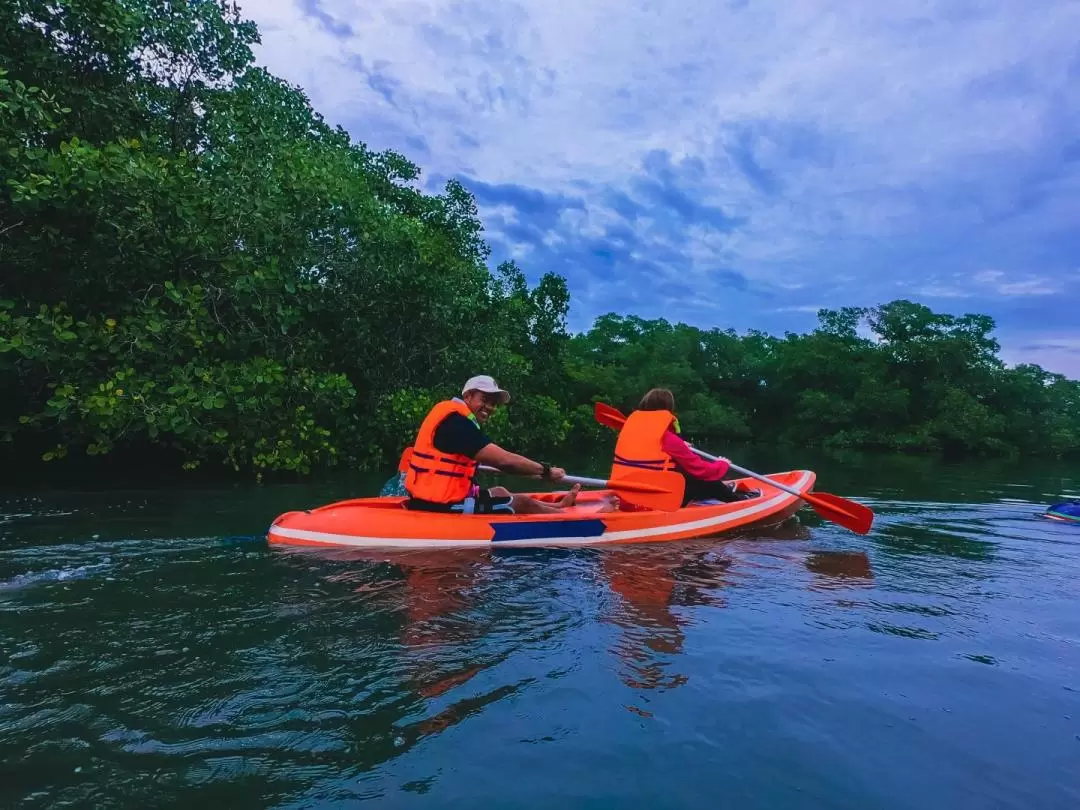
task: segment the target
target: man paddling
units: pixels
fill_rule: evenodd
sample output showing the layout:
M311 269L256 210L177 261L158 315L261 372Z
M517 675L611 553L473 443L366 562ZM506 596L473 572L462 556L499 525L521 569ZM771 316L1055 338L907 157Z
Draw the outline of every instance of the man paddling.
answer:
M480 463L506 471L559 482L565 475L565 470L508 451L493 443L481 428L496 407L509 401L510 394L499 387L491 376L480 375L471 378L464 385L461 396L436 404L423 421L414 444L402 459L405 469L405 487L410 496L405 502L407 509L467 514L552 513L573 505L580 486L576 486L555 504L545 503L524 494L514 494L502 486L482 490L473 480Z

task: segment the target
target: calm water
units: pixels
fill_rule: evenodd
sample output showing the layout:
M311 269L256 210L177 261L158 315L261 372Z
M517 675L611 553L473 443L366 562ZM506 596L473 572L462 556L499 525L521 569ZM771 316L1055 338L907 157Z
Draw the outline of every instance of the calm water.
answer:
M272 551L257 538L279 511L376 490L381 481L203 491L53 492L0 498L0 807L349 807L367 799L388 807L1019 808L1080 808L1080 528L1035 518L1049 502L1080 495L1080 477L1063 468L986 465L939 467L913 461L863 462L818 467L820 489L860 498L879 514L874 533L860 538L804 512L801 522L764 536L637 548L446 553L368 560L353 553Z

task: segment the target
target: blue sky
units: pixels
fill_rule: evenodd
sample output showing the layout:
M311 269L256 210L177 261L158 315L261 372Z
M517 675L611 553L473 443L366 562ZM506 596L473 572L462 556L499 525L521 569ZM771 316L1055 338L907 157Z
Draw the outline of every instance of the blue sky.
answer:
M549 269L565 275L572 293L571 328L585 329L597 314L614 311L724 328L803 331L814 326L817 307L878 304L903 296L951 313L980 312L994 316L1007 362L1031 361L1080 379L1080 3L1063 0L892 0L880 3L773 0L503 0L492 2L421 0L246 0L241 7L263 32L256 57L274 73L302 86L322 115L374 149L394 148L419 165L433 190L455 176L476 194L494 261L513 257L533 280Z

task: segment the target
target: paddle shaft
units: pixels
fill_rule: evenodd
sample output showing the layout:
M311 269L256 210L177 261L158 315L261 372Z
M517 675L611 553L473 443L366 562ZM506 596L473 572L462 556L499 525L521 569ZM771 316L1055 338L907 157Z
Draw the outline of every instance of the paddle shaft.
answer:
M796 490L767 477L741 467L728 460L729 467L734 471L755 479L795 496L801 499L805 499L807 493L801 493ZM718 457L714 456L695 447L689 447L698 455L706 460L715 461L722 460Z
M591 478L567 475L560 479L558 483L566 482L572 484L580 484L584 486L609 487L609 482L603 479ZM479 470L486 472L505 474L505 471L486 465L480 465ZM537 478L540 476L528 476Z

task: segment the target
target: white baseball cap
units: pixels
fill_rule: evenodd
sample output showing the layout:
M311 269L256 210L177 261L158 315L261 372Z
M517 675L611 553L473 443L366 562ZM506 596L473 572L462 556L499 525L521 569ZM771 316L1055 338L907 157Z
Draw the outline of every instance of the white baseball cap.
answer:
M499 394L503 404L509 402L510 396L508 392L500 388L492 377L487 375L479 375L471 378L466 382L462 390L462 394L464 395L471 391L479 391L484 393Z

